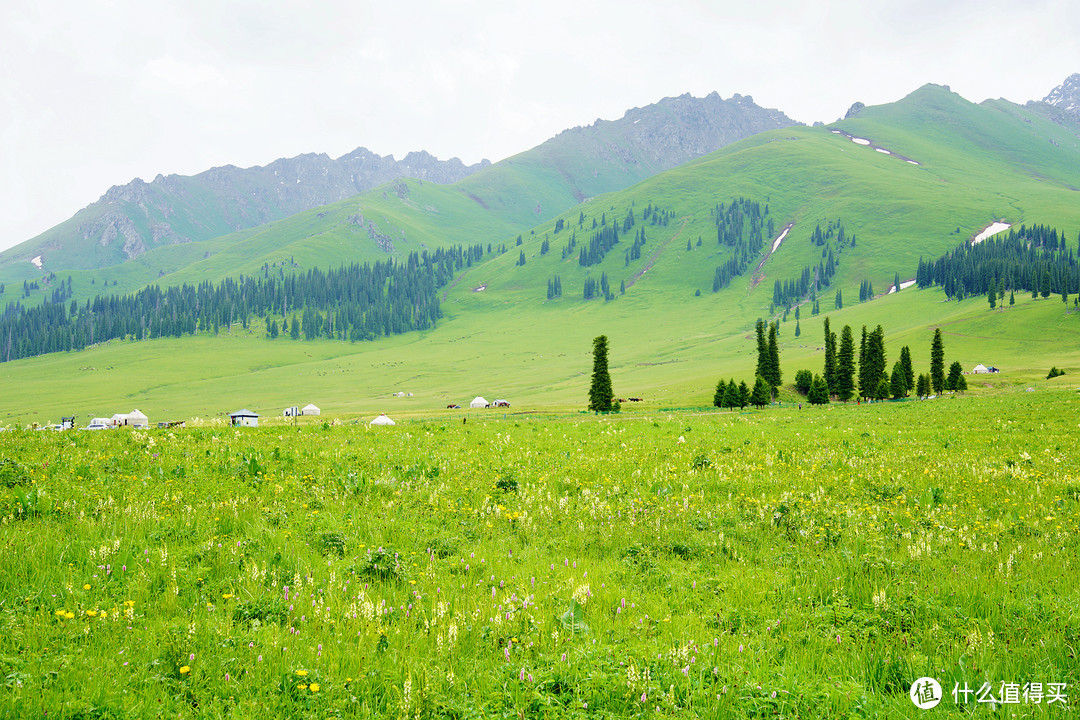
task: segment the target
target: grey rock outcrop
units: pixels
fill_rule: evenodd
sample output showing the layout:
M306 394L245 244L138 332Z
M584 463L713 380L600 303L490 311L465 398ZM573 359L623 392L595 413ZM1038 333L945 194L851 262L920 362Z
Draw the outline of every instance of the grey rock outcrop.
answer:
M1042 101L1080 120L1080 72L1069 76L1063 83L1052 90Z

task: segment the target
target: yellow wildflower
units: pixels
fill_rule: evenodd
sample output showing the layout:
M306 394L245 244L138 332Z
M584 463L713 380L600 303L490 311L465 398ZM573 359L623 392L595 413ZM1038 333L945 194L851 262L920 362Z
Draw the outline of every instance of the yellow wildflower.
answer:
M318 691L320 687L317 683L311 683L309 686L309 690L314 693Z
M181 667L180 667L179 671L181 675L188 674L190 671L191 667L186 665Z
M309 672L305 670L297 670L295 675L302 677L306 676Z

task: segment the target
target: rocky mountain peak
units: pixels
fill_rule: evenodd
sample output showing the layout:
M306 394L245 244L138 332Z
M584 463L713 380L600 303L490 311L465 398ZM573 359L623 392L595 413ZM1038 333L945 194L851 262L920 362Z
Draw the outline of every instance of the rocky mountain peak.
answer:
M1047 96L1043 98L1043 102L1076 116L1080 117L1080 72L1069 76L1063 83L1052 90Z

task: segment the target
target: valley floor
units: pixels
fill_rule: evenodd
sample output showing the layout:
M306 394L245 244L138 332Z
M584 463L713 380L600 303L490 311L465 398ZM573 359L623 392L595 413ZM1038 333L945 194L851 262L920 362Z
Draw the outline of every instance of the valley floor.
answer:
M794 408L694 416L662 411L619 417L440 419L380 428L358 425L59 433L13 430L0 435L0 545L9 549L0 565L0 660L6 687L0 713L10 717L651 717L922 717L908 694L919 677L937 680L946 712L981 711L991 696L1025 714L1076 709L1080 494L1075 391L1042 387L918 402Z

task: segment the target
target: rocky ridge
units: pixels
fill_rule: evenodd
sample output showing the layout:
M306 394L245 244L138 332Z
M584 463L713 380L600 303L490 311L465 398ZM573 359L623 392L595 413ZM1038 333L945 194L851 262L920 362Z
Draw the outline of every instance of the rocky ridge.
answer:
M1071 115L1075 118L1080 119L1080 72L1069 76L1063 83L1052 90L1042 101L1043 102Z

